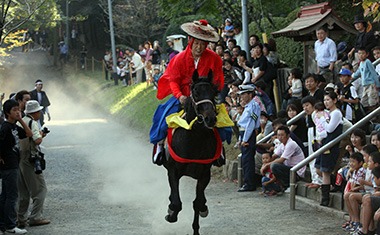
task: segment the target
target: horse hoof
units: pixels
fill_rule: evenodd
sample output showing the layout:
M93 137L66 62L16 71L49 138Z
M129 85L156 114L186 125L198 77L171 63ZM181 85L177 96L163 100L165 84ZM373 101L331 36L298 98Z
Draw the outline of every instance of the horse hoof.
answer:
M170 223L174 223L177 222L177 217L173 218L169 215L166 215L165 218L166 221Z
M207 217L209 212L208 209L207 210L203 212L199 212L199 215L203 218Z
M176 213L172 210L168 208L168 215L165 216L165 220L170 223L172 223L177 222L178 218L175 214Z

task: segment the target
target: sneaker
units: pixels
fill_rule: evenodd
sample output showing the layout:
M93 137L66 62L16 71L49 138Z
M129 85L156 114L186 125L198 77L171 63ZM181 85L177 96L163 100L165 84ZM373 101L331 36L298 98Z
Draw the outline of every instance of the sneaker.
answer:
M346 228L345 230L350 232L354 232L359 231L360 226L360 222L353 222L352 221L351 226L346 227Z
M12 229L8 229L7 228L6 233L21 234L26 234L27 232L27 230L25 229L21 229L17 227L16 227Z
M236 142L236 144L234 146L234 148L239 148L240 146L240 141Z
M16 226L21 229L24 229L26 227L27 223L24 221L17 221L17 222Z
M367 235L360 230L362 229L358 229L358 230L350 234L353 235Z

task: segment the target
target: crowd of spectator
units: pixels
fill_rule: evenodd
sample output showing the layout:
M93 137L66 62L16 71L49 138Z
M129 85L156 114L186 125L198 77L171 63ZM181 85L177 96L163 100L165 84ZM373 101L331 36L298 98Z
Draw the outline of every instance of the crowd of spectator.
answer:
M1 233L6 233L23 234L27 233L26 227L47 225L51 221L43 217L44 202L46 197L47 189L44 177L42 173L46 166L44 156L40 148L43 139L50 131L46 128L42 129L44 122L44 114L48 116L50 122L50 114L48 108L50 102L45 91L42 90L44 83L40 80L35 81L35 89L31 91L24 90L10 94L9 99L3 103L4 95L3 93L0 98L1 107L0 124L0 172L2 180L2 184L0 198L0 229Z
M268 43L261 44L258 35L250 35L250 57L241 48L238 41L239 37L234 38L234 32L240 34L240 28L236 32L231 19L226 19L222 32L223 43L209 46L224 60L225 86L221 93L220 98L227 106L232 119L238 124L244 109L240 103L239 87L248 84L254 84L256 89L254 98L261 108L260 125L257 132L257 141L274 131L272 138L267 142L258 144L254 158L255 176L253 176L257 186L262 185L264 195L271 196L281 194L289 185L289 169L318 149L332 141L350 127L379 106L380 76L380 65L375 66L371 63L380 58L380 48L373 32L362 16L356 16L353 23L358 33L355 43L351 48L345 42L337 43L328 37L328 29L321 27L316 30L316 41L314 45L316 65L315 73L304 73L298 68L291 69L287 81L287 86L282 96L281 110L274 109L273 82L277 75L276 70L280 65L275 42L270 39ZM322 193L321 206L330 205L330 191L342 191L350 219L342 225L343 229L354 234L374 234L375 226L380 218L380 207L379 180L380 120L376 117L363 127L354 130L349 136L319 156L309 164L312 181L306 185L310 188L320 188ZM299 114L304 109L306 116L287 127L286 122ZM238 138L239 126L234 129L237 139L236 148L242 141ZM299 179L304 177L303 167L296 175ZM366 135L371 134L370 144L366 140Z
M118 81L121 80L123 86L128 86L144 82L146 82L148 86L152 84L155 90L157 89L158 81L165 69L167 64L173 56L179 53L180 49L174 47L173 39L168 38L167 42L169 46L165 54L159 42L154 40L153 44L149 41L145 41L144 43L139 45L138 50L130 47L123 50L117 47L115 52L117 63L116 72L113 71L113 63L112 52L108 50L104 55L103 60L105 71L105 79L114 81L115 85L118 85ZM167 60L163 60L163 56L166 56Z
M287 86L282 95L280 110L275 109L275 100L274 81L277 76L277 70L282 64L276 51L276 43L272 38L263 44L256 34L249 35L249 51L242 50L242 34L240 25L234 25L230 18L225 19L225 24L219 32L222 38L218 43L208 42L208 49L213 51L223 59L224 86L219 95L219 101L224 104L236 125L233 129L236 149L247 142L239 134L244 128L238 123L246 115L244 111L249 100L242 104L242 97L253 91L252 99L260 110L259 124L256 130L256 142L274 131L274 135L269 141L255 145L254 163L251 163L256 172L252 175L255 186L243 188L238 191L253 191L259 186L263 186L263 194L270 196L281 194L289 185L289 173L291 168L318 149L330 142L379 106L380 74L380 65L375 66L371 63L380 57L380 48L374 34L362 16L356 16L353 23L358 32L355 44L351 47L344 42L337 43L328 37L328 30L322 27L317 29L315 33L317 39L314 45L316 66L315 73L308 73L298 68L291 69L287 81ZM320 188L322 192L321 205L328 206L330 202L330 191L340 190L345 193L345 200L349 209L351 220L343 228L358 234L366 234L373 224L368 229L369 223L360 220L357 212L358 204L366 205L367 196L361 197L364 192L374 193L369 198L375 198L377 187L373 182L379 173L377 156L380 148L379 120L375 118L364 127L364 136L356 129L350 136L319 156L309 164L312 181L306 185L311 188ZM117 61L117 72L109 76L106 72L106 79L122 80L124 86L145 82L155 86L169 61L165 64L162 60L164 52L157 41L152 44L148 40L136 51L131 48L116 51ZM112 53L108 51L104 57L105 67L112 70ZM167 55L171 59L177 52L169 39ZM306 115L287 127L287 122L304 110ZM372 213L380 207L380 202L370 208L364 208L365 213ZM365 144L365 134L372 133L371 144ZM299 179L304 178L305 170L303 167L297 174ZM376 150L368 153L369 149Z

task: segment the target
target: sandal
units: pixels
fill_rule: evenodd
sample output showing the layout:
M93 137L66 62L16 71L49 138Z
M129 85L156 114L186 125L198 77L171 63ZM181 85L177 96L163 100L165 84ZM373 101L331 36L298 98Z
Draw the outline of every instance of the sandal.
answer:
M276 196L277 195L277 191L273 190L271 191L267 193L266 192L266 196Z
M309 185L308 188L312 188L316 189L320 188L320 185L316 184L313 184L313 183Z
M343 228L341 229L344 229L349 226L351 225L351 221L345 221L347 222L343 223L341 227Z

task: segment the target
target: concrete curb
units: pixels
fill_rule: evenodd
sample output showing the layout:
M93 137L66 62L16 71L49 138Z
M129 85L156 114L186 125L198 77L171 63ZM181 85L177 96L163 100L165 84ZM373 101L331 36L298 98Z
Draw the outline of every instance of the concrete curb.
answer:
M300 202L310 206L311 207L317 211L321 211L337 218L342 219L347 219L347 215L348 216L346 212L342 211L329 207L320 206L320 205L317 201L300 196L296 196L297 203L298 202ZM289 199L289 194L285 194Z

